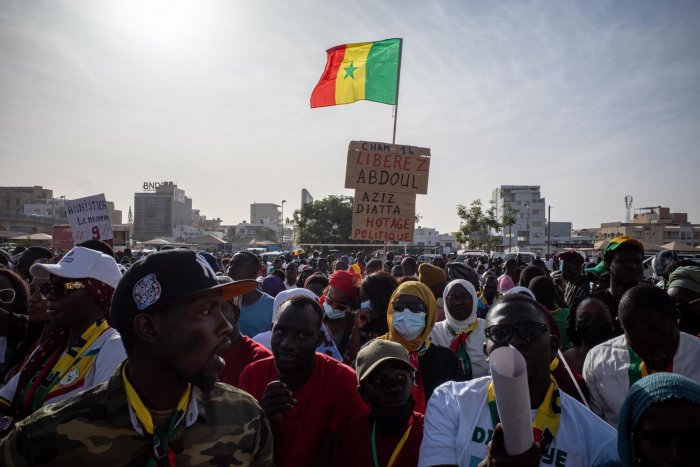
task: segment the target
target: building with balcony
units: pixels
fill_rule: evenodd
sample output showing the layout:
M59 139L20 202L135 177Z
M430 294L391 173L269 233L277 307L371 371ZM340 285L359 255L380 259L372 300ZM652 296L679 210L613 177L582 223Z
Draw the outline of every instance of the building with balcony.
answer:
M618 222L602 223L597 236L597 240L609 240L616 237L626 235L637 239L641 241L658 245L662 245L672 242L678 242L693 246L700 246L700 224L693 224L689 222L687 213L678 212L672 213L668 207L655 206L635 209L634 215L630 222Z
M522 251L531 251L541 253L546 250L546 207L545 198L541 196L539 185L532 186L526 185L501 185L493 190L490 202L496 209L497 218L501 221L506 217L510 217L516 220L514 224L505 228L500 234L501 240L498 248L506 251L515 247Z

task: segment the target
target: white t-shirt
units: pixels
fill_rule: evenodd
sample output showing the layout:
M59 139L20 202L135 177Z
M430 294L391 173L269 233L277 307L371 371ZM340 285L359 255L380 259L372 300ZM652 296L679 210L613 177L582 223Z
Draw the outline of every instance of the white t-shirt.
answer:
M473 378L485 376L489 374L489 366L484 351L484 344L486 340L484 331L485 329L485 323L483 319L477 318L477 326L468 337L466 343L466 350L471 362ZM448 330L446 321L441 321L436 323L430 335L431 342L440 346L450 348L450 345L456 337Z
M447 382L437 388L429 400L425 417L424 433L418 465L424 467L444 464L465 467L476 467L488 454L488 446L494 427L488 407L487 390L491 377L484 377L466 382ZM560 423L554 439L541 459L540 466L573 467L589 467L610 465L618 460L616 431L577 401L560 391L561 411ZM532 410L530 416L534 419L537 410Z
M98 353L93 364L89 369L82 385L70 391L55 396L44 401L43 405L58 402L76 395L108 380L126 357L125 350L119 333L114 328L108 328L95 340L86 353L97 349ZM0 398L4 400L7 404L11 404L16 392L20 373L18 372L9 380L7 384L0 389ZM67 372L63 380L57 384L61 385L65 379L71 377L70 372Z
M592 410L612 426L616 427L618 414L630 387L628 373L630 361L625 335L621 335L598 345L589 351L586 357L583 368L583 375L590 394L589 399L589 404ZM691 335L681 332L679 341L679 345L673 360L673 372L687 377L700 384L700 339Z

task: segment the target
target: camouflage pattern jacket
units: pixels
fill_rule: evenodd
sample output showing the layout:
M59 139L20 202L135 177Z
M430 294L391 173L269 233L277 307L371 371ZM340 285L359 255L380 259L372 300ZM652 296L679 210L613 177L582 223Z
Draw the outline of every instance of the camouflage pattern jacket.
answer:
M120 367L108 382L97 386L73 398L43 407L21 422L0 442L0 465L13 466L65 466L96 465L101 467L114 466L145 466L152 453L153 445L152 436L140 436L141 428L132 416L125 394ZM223 383L216 383L214 389L208 393L194 387L195 404L191 404L185 422L181 423L168 445L174 450L176 466L273 466L272 434L265 416L255 399L246 393Z

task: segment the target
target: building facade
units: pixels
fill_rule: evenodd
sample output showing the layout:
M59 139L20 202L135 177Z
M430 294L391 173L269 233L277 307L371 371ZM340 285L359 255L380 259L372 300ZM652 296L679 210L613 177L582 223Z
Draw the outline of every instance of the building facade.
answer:
M0 187L0 211L20 214L24 214L24 205L30 203L35 200L46 199L53 199L53 191L49 189L45 189L41 186L32 186L30 187Z
M693 224L688 221L687 213L672 213L669 208L657 206L653 207L637 208L631 222L618 222L602 223L597 236L597 240L609 240L616 237L626 235L645 242L657 245L663 245L674 241L687 244L691 246L700 246L700 224Z
M185 195L185 191L179 188L171 181L156 184L155 190L134 194L134 217L133 238L138 241L145 241L160 237L170 238L179 227L184 230L184 226L191 226L193 217L192 200Z
M516 223L507 227L501 233L501 248L506 251L515 247L522 251L531 251L541 253L546 249L546 210L545 198L541 196L539 184L535 186L519 185L501 185L493 190L490 202L492 206L496 208L497 216L500 222L505 217L513 217Z
M279 232L282 221L280 210L281 206L273 203L252 203L250 206L250 224L267 225Z

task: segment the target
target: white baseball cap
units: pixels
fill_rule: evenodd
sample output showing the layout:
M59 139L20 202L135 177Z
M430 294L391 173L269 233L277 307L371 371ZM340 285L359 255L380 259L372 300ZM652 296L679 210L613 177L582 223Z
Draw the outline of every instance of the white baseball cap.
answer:
M30 269L30 274L34 277L41 279L48 279L51 274L59 277L72 279L85 278L95 279L115 288L122 277L118 266L114 258L101 252L86 248L77 246L72 249L56 264L37 263L32 265Z

